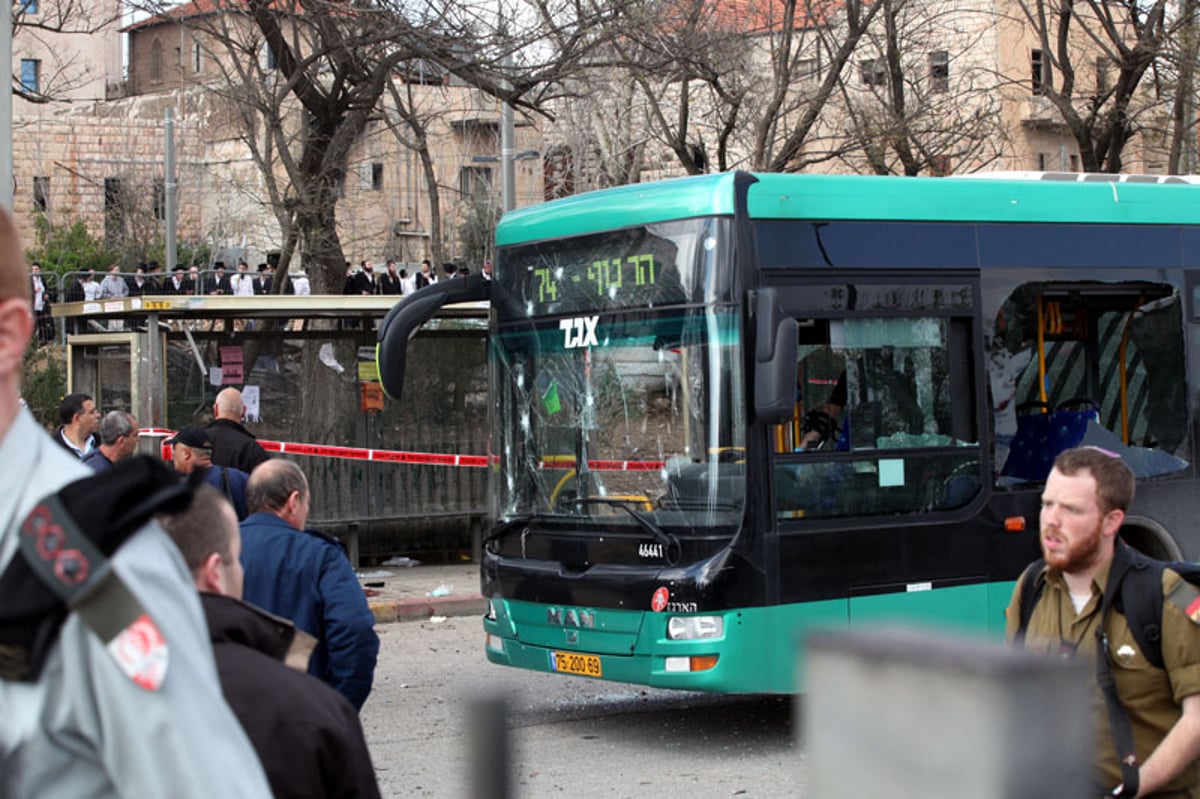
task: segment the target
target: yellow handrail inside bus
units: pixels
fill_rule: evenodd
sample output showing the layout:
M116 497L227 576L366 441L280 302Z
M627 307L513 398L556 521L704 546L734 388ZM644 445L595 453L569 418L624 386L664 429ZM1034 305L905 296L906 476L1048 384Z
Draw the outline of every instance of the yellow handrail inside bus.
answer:
M1048 403L1048 398L1046 388L1045 339L1044 338L1046 321L1042 295L1037 297L1037 341L1038 361L1039 397L1042 403Z
M1128 411L1128 397L1127 374L1126 353L1131 331L1131 325L1137 310L1143 303L1144 298L1140 296L1134 309L1130 311L1125 323L1119 350L1119 359L1121 434L1122 440L1127 446L1130 442Z

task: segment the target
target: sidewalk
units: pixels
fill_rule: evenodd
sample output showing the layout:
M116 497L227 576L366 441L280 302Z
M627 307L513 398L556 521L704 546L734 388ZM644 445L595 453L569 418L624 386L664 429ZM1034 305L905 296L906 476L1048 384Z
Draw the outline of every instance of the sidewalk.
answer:
M420 620L435 616L457 616L482 615L486 609L486 602L480 594L480 572L478 563L464 562L454 564L384 565L359 569L358 573L377 623Z

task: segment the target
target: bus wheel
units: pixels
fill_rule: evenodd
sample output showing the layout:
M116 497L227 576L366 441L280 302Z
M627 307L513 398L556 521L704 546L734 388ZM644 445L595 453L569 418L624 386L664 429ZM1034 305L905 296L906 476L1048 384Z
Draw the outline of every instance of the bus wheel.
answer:
M1183 555L1177 543L1168 531L1161 525L1149 519L1130 515L1125 520L1120 531L1121 538L1128 544L1139 551L1155 559L1167 561L1182 560Z

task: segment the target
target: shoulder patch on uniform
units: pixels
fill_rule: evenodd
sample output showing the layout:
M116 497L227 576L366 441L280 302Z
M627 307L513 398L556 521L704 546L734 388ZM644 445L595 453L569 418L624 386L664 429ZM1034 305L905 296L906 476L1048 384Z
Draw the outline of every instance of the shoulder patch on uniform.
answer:
M1178 582L1169 592L1166 597L1169 602L1179 608L1181 612L1195 624L1200 625L1200 588L1185 579L1178 578Z

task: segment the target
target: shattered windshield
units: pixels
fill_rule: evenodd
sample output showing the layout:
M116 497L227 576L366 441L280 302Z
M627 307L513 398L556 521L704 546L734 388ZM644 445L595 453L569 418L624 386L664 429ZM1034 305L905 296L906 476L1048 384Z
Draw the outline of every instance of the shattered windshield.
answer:
M493 396L497 398L493 455L500 463L492 478L499 481L497 517L502 520L534 514L602 519L605 524L636 526L648 519L660 527L683 532L739 523L744 499L743 381L736 309L705 307L631 310L522 322L501 327L491 344Z

